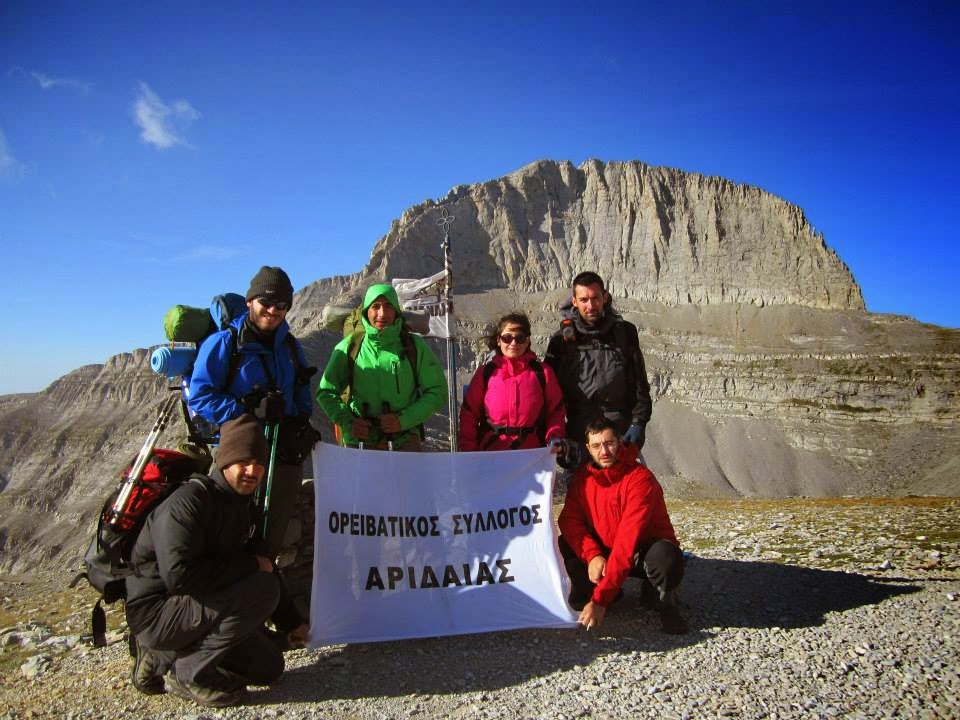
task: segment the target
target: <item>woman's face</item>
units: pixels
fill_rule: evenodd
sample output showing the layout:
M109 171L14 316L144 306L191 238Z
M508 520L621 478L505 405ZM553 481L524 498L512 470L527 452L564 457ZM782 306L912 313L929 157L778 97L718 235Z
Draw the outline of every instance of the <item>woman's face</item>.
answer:
M509 358L519 358L528 350L530 341L529 338L519 324L509 323L501 327L498 339L498 346L503 355Z

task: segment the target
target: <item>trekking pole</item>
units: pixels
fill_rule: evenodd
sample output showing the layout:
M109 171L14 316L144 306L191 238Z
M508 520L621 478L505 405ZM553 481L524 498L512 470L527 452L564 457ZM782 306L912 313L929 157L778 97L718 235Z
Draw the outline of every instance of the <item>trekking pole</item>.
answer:
M387 439L388 451L392 452L394 450L393 443L394 434L384 433ZM381 410L384 415L392 413L392 410L388 401L383 401Z
M268 516L270 504L270 498L275 466L277 444L279 433L279 423L271 423L266 426L265 431L266 438L270 444L270 451L264 496L263 509L263 520L262 537L265 541L267 537L268 520Z
M361 419L365 421L369 420L369 403L365 401L361 403ZM358 444L358 449L363 450L364 448L364 441L359 439ZM370 425L369 421L368 425Z
M138 454L111 509L109 523L112 527L118 523L124 511L134 487L140 479L160 436L168 423L179 400L178 395L171 395L161 406L161 411Z

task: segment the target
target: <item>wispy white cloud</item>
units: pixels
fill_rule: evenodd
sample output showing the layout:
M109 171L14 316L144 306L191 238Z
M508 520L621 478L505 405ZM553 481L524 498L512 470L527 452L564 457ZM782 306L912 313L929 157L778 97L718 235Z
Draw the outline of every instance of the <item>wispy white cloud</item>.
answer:
M178 262L189 261L225 261L246 254L247 251L245 247L238 246L214 245L201 244L175 256L173 259Z
M30 73L43 90L62 88L71 90L82 93L87 93L93 88L91 84L68 78L58 77L54 77L41 72L34 71Z
M43 90L58 89L65 89L81 93L86 93L92 90L92 84L71 78L54 76L40 71L29 71L19 66L15 66L8 71L8 75L16 75L34 80Z
M133 112L135 121L140 130L140 136L142 141L159 149L165 149L178 145L190 146L181 134L196 120L202 116L187 100L179 99L167 104L145 83L141 81L138 95L134 103Z
M20 173L20 165L16 160L11 152L4 133L0 128L0 179L15 179Z

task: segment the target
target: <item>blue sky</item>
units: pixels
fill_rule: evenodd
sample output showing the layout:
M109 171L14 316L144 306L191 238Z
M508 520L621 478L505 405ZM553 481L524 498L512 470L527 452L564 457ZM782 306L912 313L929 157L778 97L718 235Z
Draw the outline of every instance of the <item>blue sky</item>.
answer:
M924 321L958 328L960 115L960 6L955 2L678 2L429 4L357 3L342 9L318 2L140 3L6 1L0 5L0 246L8 282L6 348L0 361L0 393L36 391L72 368L163 341L161 315L175 301L203 306L215 292L240 290L262 263L283 265L298 288L324 276L361 270L375 242L404 209L453 187L499 177L535 160L640 160L757 185L796 204L850 267L871 311L907 314Z

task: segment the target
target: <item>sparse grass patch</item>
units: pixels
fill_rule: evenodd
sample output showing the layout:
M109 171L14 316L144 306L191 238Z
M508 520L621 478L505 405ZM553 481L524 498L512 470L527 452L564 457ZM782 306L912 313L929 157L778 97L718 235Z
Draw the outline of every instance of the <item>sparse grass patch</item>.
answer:
M668 506L683 548L704 556L751 560L761 559L820 568L875 573L887 567L896 573L936 573L960 577L960 498L908 497L904 498L809 498L714 500L671 500Z

